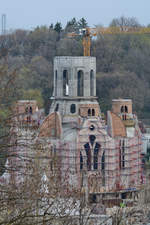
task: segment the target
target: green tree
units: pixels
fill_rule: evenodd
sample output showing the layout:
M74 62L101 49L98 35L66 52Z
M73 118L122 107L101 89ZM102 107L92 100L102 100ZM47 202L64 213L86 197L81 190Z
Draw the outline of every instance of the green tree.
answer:
M81 18L78 23L78 25L80 29L88 27L88 24L86 20L87 19Z
M60 22L57 22L54 27L54 30L59 33L63 32L62 31L62 26Z

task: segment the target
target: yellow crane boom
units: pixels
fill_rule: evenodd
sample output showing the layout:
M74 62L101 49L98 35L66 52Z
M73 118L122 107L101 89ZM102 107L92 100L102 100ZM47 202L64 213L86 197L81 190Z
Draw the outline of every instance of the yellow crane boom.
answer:
M76 32L68 33L67 36L69 37L82 36L83 51L83 55L86 56L90 56L91 41L91 37L93 36L97 36L99 33L100 35L107 34L120 34L124 33L129 34L150 34L150 27L133 27L125 26L121 26L119 27L109 27L107 28L103 27L89 28L89 27L81 29L79 33L80 34L74 33Z

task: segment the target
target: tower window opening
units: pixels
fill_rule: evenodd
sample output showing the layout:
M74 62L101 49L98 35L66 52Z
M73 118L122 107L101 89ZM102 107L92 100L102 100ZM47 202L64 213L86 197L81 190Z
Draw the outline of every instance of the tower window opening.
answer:
M57 69L55 72L55 96L57 96Z
M124 106L121 106L121 112L122 114L125 110L124 111Z
M82 70L79 70L77 76L77 95L79 96L83 96L84 90L84 80L83 82L84 78L84 74Z
M31 115L33 111L31 106L30 105L29 112Z
M88 116L91 116L91 109L88 109Z
M69 71L65 70L63 72L63 95L65 96L69 95L69 83L68 76L68 72Z
M95 116L95 109L92 109L92 116Z
M90 96L94 96L94 72L92 69L90 72Z
M129 107L125 106L125 112L128 113L128 108Z
M76 111L76 105L75 104L71 104L70 108L70 112L73 113L77 112Z

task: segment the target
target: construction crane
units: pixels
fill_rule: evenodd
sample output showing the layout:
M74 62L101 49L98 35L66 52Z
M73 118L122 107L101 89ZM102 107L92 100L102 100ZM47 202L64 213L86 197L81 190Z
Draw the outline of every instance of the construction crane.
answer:
M70 33L67 34L68 37L82 36L83 51L83 55L86 56L90 56L91 40L92 37L94 36L108 34L120 34L124 33L129 34L150 34L150 27L136 27L123 26L119 27L110 27L106 28L104 27L88 28L90 27L84 28L79 30L79 33L74 32Z
M97 29L95 28L91 28L87 27L87 28L80 29L79 32L80 33L71 32L73 33L68 33L67 36L69 37L82 36L83 51L83 55L86 56L90 56L91 39L92 36L96 36L97 34Z

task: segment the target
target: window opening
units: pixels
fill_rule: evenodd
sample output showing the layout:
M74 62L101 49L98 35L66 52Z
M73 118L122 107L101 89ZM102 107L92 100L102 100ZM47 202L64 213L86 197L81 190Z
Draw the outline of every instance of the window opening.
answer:
M94 143L96 138L94 135L90 135L89 138L91 145L93 146Z
M129 107L125 106L125 112L128 113L128 108Z
M30 105L29 112L31 115L33 111L31 106Z
M121 113L125 112L124 111L124 106L121 106Z
M90 72L90 96L94 96L94 72L92 69Z
M93 135L90 135L89 138L90 143L86 143L84 146L87 158L87 169L90 170L92 169L92 161L91 157L93 157L93 169L96 170L98 169L98 157L100 146L100 144L96 142L96 144L95 141L96 139L97 138ZM94 146L94 142L95 144Z
M69 95L69 89L68 76L68 72L69 71L65 70L63 72L63 94L64 96Z
M92 125L88 128L92 131L95 129L94 125Z
M92 109L92 116L95 116L95 109Z
M59 104L57 103L55 108L55 112L57 112L59 109Z
M84 146L86 152L87 160L87 169L90 170L91 170L91 150L89 144L90 143L86 143Z
M98 155L100 146L97 142L94 149L94 161L93 159L94 163L94 170L97 170L98 168Z
M97 201L96 194L92 194L91 197L91 203L96 203Z
M83 168L83 157L81 151L80 153L80 170L84 169Z
M83 71L81 70L79 70L77 76L77 81L78 79L77 84L77 95L79 96L83 96L84 84L83 80L84 76Z
M55 72L55 96L57 96L57 69Z
M76 105L75 104L71 104L70 108L70 112L73 113L77 112L76 111Z
M91 116L91 109L88 109L88 116Z
M105 153L104 151L101 159L101 170L104 171L105 169Z

